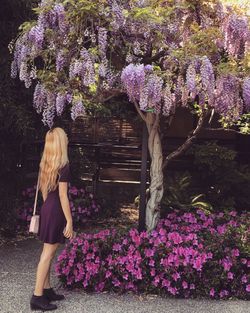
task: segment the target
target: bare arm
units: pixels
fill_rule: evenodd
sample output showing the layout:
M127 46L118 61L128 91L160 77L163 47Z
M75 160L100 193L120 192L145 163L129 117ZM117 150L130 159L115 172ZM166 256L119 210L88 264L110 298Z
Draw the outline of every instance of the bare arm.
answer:
M66 228L64 233L65 237L70 238L74 237L73 236L73 224L71 212L69 202L67 191L68 189L68 183L66 182L59 182L59 196L62 208L67 222Z

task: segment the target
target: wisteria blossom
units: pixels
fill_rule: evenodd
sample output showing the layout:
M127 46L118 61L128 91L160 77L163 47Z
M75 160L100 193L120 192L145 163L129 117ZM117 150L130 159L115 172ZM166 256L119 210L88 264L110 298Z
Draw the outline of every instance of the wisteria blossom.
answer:
M184 60L178 58L176 52L181 51L183 43L178 39L183 36L185 43L191 35L189 25L185 25L185 34L181 34L183 27L182 22L184 14L181 8L172 4L171 10L179 17L172 20L170 15L167 25L149 20L141 22L126 12L146 9L149 3L142 1L128 3L117 1L109 1L105 4L99 4L94 12L88 12L90 20L93 13L96 21L92 23L92 28L83 22L81 27L70 18L73 7L69 4L59 3L55 0L47 1L40 1L37 21L17 38L14 49L14 59L11 65L11 75L14 79L17 75L27 88L31 87L33 79L44 85L43 79L47 79L45 74L41 77L34 66L34 60L38 57L42 59L44 64L51 62L50 66L44 68L44 70L55 68L56 73L52 75L55 86L54 91L57 96L65 83L70 93L78 92L89 93L89 87L93 91L87 96L94 95L93 90L102 91L111 91L114 87L126 92L131 101L138 101L140 109L168 116L179 105L187 108L190 103L198 100L203 109L207 108L205 104L215 108L228 121L236 122L243 113L241 95L236 99L231 95L227 95L226 86L231 83L232 79L231 75L225 75L223 79L230 79L226 84L219 84L222 78L216 71L214 65L220 59L219 55L224 48L235 60L243 58L250 45L250 32L247 17L239 14L225 7L219 2L211 6L211 11L215 12L217 17L221 19L220 27L203 11L201 15L201 26L205 29L212 25L222 32L223 38L219 36L215 41L224 43L211 55L204 55L194 54ZM238 82L235 88L242 89L245 109L249 112L249 78L234 77ZM39 114L46 109L43 118L50 117L49 125L53 119L51 115L59 110L40 106ZM168 48L167 59L162 62L161 57L165 54L162 45L167 42ZM179 77L165 75L164 71L175 64L176 69L169 71ZM177 84L177 78L187 83L180 88L171 88ZM121 51L125 62L120 62L123 66L118 66L117 60ZM232 101L236 101L236 110L232 108ZM105 19L109 20L110 28L106 27ZM75 3L80 12L81 3ZM155 53L149 58L150 49ZM156 43L153 51L151 46L152 42ZM191 12L186 14L191 14L190 21L194 18ZM214 100L219 93L219 101ZM154 37L159 33L162 37ZM45 56L51 55L47 61ZM224 107L228 101L228 108ZM162 56L157 59L158 54Z

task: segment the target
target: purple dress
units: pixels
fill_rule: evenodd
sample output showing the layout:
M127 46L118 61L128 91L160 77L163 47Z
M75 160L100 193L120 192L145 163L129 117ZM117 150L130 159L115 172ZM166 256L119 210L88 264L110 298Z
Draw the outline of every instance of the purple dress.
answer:
M63 234L63 231L66 225L66 220L61 204L59 196L59 191L58 187L53 191L49 192L47 197L41 208L40 212L39 229L38 234L38 239L45 243L51 243L49 244L60 243L65 243L65 238ZM59 182L70 182L70 171L69 162L64 167L59 170L60 175Z

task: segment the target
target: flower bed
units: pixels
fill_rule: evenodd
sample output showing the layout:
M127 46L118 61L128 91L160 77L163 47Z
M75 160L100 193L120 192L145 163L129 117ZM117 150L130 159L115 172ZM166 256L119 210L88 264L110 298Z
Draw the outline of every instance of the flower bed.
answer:
M250 288L249 266L250 268L249 249L246 236L249 231L249 214L245 213L240 216L233 212L205 215L204 211L198 210L194 213L179 213L175 211L169 214L166 219L160 221L156 229L150 233L145 232L139 233L135 228L123 235L114 230L104 230L95 234L81 234L69 242L58 258L56 265L56 272L65 287L72 288L82 288L88 291L100 292L105 290L143 292L157 293L186 298L195 297L226 298L232 297L244 299L249 298Z
M92 193L87 192L84 188L78 188L74 186L70 186L69 189L69 194L68 192L69 198L70 206L74 223L80 223L91 217L96 216L100 212L101 208L94 198ZM36 186L26 188L26 189L22 191L22 195L21 204L17 211L17 225L18 229L28 229L29 224L33 211L34 200L35 196ZM42 202L38 200L37 211L39 213Z

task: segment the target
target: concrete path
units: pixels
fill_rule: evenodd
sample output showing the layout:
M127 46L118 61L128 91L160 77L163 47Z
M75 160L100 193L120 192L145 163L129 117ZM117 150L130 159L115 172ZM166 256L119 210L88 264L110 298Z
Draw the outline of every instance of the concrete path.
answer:
M97 294L87 294L82 291L77 291L67 292L59 288L60 284L54 275L52 279L53 286L65 294L66 300L62 302L57 302L58 308L55 312L62 313L160 313L250 313L250 303L246 301L224 300L219 301L207 300L202 300L168 299L155 296L143 295L139 297L131 294L121 295L107 293ZM0 313L30 313L29 300L34 288L36 267L41 250L41 243L34 239L27 239L27 240L12 244L7 245L0 247Z

